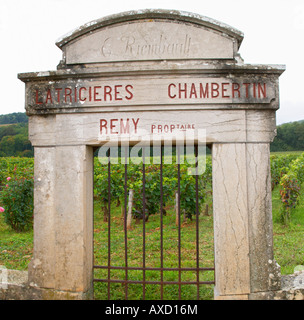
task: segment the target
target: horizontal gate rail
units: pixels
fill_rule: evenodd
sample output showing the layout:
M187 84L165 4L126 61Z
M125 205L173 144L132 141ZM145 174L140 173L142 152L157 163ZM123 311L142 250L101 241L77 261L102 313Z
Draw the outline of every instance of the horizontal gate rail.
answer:
M163 267L145 267L145 270L150 271L211 271L215 269L212 267L201 267L197 268L191 267L175 268ZM143 268L141 267L135 267L111 266L106 266L94 265L94 268L99 269L107 269L126 270L124 269L131 270L143 270Z
M185 285L210 284L214 284L214 282L210 281L198 281L200 282L194 281L154 281L144 280L146 281L140 280L127 280L107 279L94 279L95 282L121 283L144 284L153 284L157 285L161 284L180 285Z

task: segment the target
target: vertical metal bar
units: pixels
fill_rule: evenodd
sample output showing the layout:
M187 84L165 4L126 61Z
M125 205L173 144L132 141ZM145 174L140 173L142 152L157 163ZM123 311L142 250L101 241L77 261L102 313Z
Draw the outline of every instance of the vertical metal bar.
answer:
M108 167L108 300L110 300L110 284L111 272L111 222L110 224L111 216L111 159L110 148L109 148Z
M145 176L145 147L142 147L142 152L143 168L143 300L145 300L145 293L146 289L145 287L146 275L145 270L146 266L146 262L145 255L146 257L145 248L145 241L146 243L145 235L146 231L145 230L146 210L146 205L145 186L146 179Z
M195 145L195 149L196 169L195 181L196 195L196 265L197 269L196 273L197 281L197 300L199 300L199 199L198 180L198 145Z
M161 251L160 255L161 263L161 300L163 300L163 147L161 144L160 151L161 160L160 167L160 231Z
M127 282L128 278L128 258L127 239L127 192L127 175L128 171L127 164L128 150L129 152L127 145L125 148L125 172L124 191L124 232L125 252L125 279ZM125 299L128 300L128 284L126 281L125 286Z
M180 146L177 146L178 156L178 205L178 212L179 216L178 223L178 260L179 278L179 300L181 300L181 217L180 194Z

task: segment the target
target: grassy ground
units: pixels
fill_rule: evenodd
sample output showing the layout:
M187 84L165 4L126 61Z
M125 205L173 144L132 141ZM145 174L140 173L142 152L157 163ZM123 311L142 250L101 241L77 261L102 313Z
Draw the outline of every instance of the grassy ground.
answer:
M282 225L279 218L280 206L280 200L278 186L273 192L274 255L276 260L281 267L281 274L292 274L296 265L304 265L304 192L302 192L299 205L296 209L288 226ZM0 264L11 269L26 270L29 262L32 258L33 244L33 232L16 233L6 226L2 215L0 215ZM175 223L173 204L164 218L164 251L165 267L177 267L177 249L178 233ZM200 267L213 267L213 231L211 206L209 208L209 216L201 214L199 219L200 231ZM160 225L159 214L150 217L146 225L146 267L159 267L160 261ZM123 221L120 208L114 205L111 226L112 239L111 244L111 265L124 266L124 250ZM106 265L108 253L107 244L107 223L103 222L99 204L95 202L94 236L95 264ZM196 267L195 250L195 221L182 222L181 241L182 267ZM128 233L128 256L129 266L135 266L142 265L142 244L143 240L142 229L142 222L136 225L134 219L131 229ZM124 299L124 286L118 282L110 285L111 299ZM142 299L142 285L129 284L128 289L129 299ZM164 285L164 299L178 299L178 285ZM146 299L160 299L160 285L147 285L146 292ZM107 283L95 283L95 299L107 299ZM196 299L196 285L184 285L182 289L182 299ZM200 295L202 299L213 299L213 285L200 285ZM146 280L159 281L161 276L159 271L146 271ZM178 271L165 271L164 280L170 281L178 279ZM141 281L143 276L141 271L129 271L128 278ZM195 281L195 273L184 271L182 275L182 280ZM123 270L111 271L111 278L124 279L125 274ZM107 271L96 269L94 277L107 279ZM213 272L209 271L201 274L200 280L213 280Z
M276 260L281 267L281 274L290 274L294 272L294 268L298 265L304 265L304 241L303 243L304 235L304 198L303 185L302 188L302 192L300 198L299 205L295 209L292 215L289 225L282 224L280 220L280 196L278 187L277 186L273 192L272 198L273 208L273 224L274 254Z
M164 268L178 268L178 228L176 224L173 205L166 208L167 212L163 219L163 232ZM124 221L121 215L121 209L113 207L111 222L111 266L125 266ZM152 215L146 223L146 237L145 235L146 249L145 255L146 263L146 267L160 267L161 256L160 255L160 215ZM213 227L211 217L201 214L199 218L199 223L200 234L199 236L200 250L199 267L213 267ZM181 223L181 254L182 268L187 267L196 268L196 244L195 240L196 220L191 221L187 220ZM108 255L108 241L107 237L108 229L108 223L103 221L103 215L97 203L95 209L95 228L94 233L95 241L94 245L95 253L95 264L106 266ZM133 219L131 229L127 231L128 249L128 267L138 267L143 265L143 222L141 219L138 224ZM112 283L110 287L111 291L111 299L117 300L125 298L125 286L120 283ZM142 299L143 295L143 289L142 285L128 284L128 295L129 299ZM181 299L196 299L196 295L197 285L182 285ZM146 299L155 300L160 298L160 285L151 284L146 286ZM178 299L178 285L164 285L164 299ZM107 299L107 283L95 283L95 299ZM213 295L213 285L200 285L200 297L204 299L211 299ZM146 281L160 281L160 271L153 271L147 270L146 275ZM177 281L179 276L177 271L164 271L164 281ZM143 272L136 270L128 272L128 279L143 281ZM181 275L182 281L196 281L196 273L188 271L183 271ZM214 271L207 271L200 274L200 281L214 281ZM111 279L125 279L125 270L113 270L111 273ZM109 271L101 269L96 269L94 277L101 279L107 279Z
M18 233L12 230L9 226L5 224L3 215L0 213L0 265L2 265L9 269L23 270L27 269L28 264L32 258L33 244L33 231Z

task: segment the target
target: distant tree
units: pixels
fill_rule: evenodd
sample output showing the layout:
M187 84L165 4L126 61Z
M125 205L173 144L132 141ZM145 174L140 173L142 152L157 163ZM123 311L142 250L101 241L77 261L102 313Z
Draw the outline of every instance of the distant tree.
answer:
M33 149L29 140L28 139L28 123L18 123L16 124L5 125L0 126L0 157L17 156L26 157L33 156Z
M28 118L26 114L21 112L17 113L15 113L0 115L0 124L6 124L23 123L28 123Z
M283 124L277 127L277 135L271 145L271 151L304 151L304 121L299 121Z

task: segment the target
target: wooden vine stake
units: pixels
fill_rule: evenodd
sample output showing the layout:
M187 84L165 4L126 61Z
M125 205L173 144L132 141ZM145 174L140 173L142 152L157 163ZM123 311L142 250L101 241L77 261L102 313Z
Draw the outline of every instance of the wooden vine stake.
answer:
M131 228L132 214L133 202L134 190L132 189L130 189L129 193L128 206L127 223L127 229L130 229Z
M180 216L179 211L178 200L179 202L178 196L178 192L176 192L175 195L175 203L176 219L176 226L180 225L179 224L179 218Z

